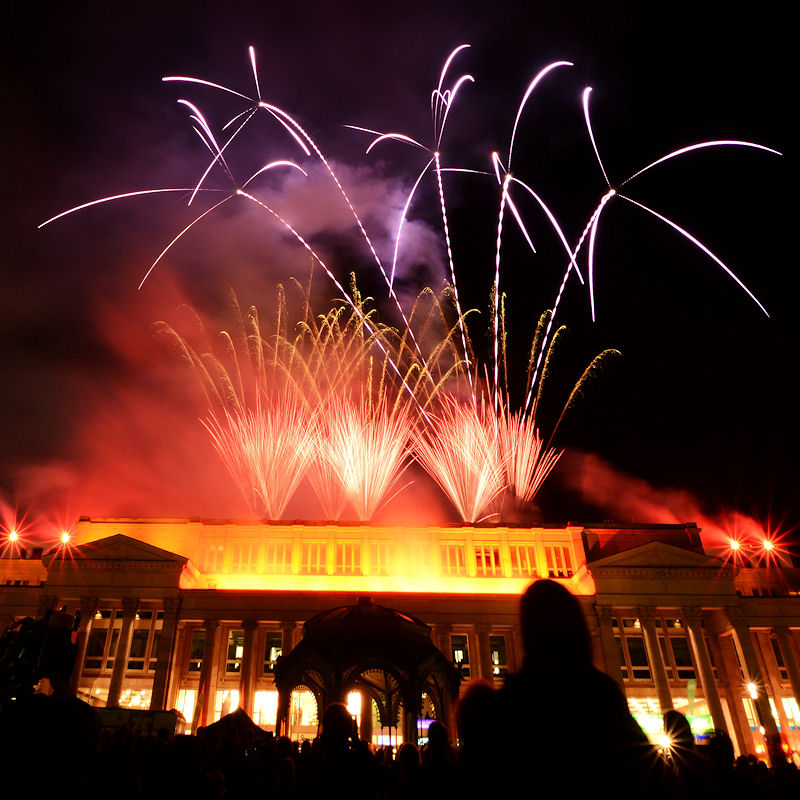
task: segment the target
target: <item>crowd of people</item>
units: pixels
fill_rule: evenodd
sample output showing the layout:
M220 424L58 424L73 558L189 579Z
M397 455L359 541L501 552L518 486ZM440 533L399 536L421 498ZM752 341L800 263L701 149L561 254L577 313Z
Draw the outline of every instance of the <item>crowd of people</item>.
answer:
M8 797L56 797L107 800L158 800L162 798L226 798L233 800L342 797L351 800L402 800L420 797L497 797L540 796L675 799L800 798L800 774L789 759L774 759L771 768L751 755L734 759L733 743L724 732L717 732L699 749L684 716L672 710L663 716L670 747L653 747L631 716L620 687L592 665L589 631L578 601L558 583L538 580L522 595L521 624L525 654L524 667L498 690L488 682L473 681L462 696L456 714L459 747L455 747L444 723L432 722L424 747L406 741L397 749L375 748L359 740L354 719L342 703L333 703L323 711L319 737L301 743L267 733L252 724L217 725L198 730L197 735L137 734L125 728L101 729L92 709L69 695L36 696L0 721L0 789L9 789Z

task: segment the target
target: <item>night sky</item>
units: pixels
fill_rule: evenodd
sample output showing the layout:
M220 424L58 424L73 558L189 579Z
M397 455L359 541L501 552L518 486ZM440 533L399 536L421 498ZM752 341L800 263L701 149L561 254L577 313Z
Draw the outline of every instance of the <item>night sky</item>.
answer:
M794 223L795 128L790 122L796 68L779 4L761 3L739 17L725 4L403 2L390 12L362 2L328 3L12 2L3 31L3 280L0 292L0 495L5 520L24 515L40 535L81 515L238 517L247 514L201 428L193 381L152 329L157 320L186 323L188 302L213 324L225 325L227 287L270 314L276 282L308 276L308 255L249 206L234 203L189 234L158 267L140 292L136 286L160 250L194 216L181 196L145 197L94 207L37 231L38 224L66 208L106 195L152 187L193 186L209 159L178 97L197 103L217 130L245 104L212 89L160 82L164 74L200 77L254 94L247 46L256 46L262 96L297 117L332 161L384 254L391 251L392 221L424 160L421 152L388 142L365 156L368 139L343 124L398 131L430 143L429 95L452 48L469 42L450 73L474 75L454 106L441 152L445 165L487 171L493 149L505 156L518 104L531 78L550 60L567 59L576 66L555 71L538 89L524 114L514 149L514 173L537 189L574 243L607 186L592 152L581 109L582 88L592 85L592 119L597 143L612 185L671 150L706 139L745 139L782 151L783 157L740 147L706 149L659 166L626 187L628 194L687 228L731 267L769 311L769 319L714 262L661 222L615 198L604 211L596 242L597 323L590 322L587 291L571 282L559 320L570 328L552 388L555 403L593 355L607 347L622 351L565 419L557 440L568 452L538 499L544 521L697 522L708 529L744 523L745 516L789 536L800 521L796 490L798 344ZM518 195L538 251L532 256L516 230L508 226L501 281L509 299L513 391L517 392L536 318L552 303L566 262L556 239L536 205ZM343 273L354 268L367 290L379 292L376 269L330 182L312 158L304 161L309 178L270 177L259 188ZM491 176L446 175L458 278L466 304L486 311L493 274L498 188ZM446 273L433 184L427 182L414 206L399 287L409 296L427 282L440 287ZM231 162L243 178L269 160L303 155L277 125L263 118L231 149ZM425 489L434 518L452 515L445 500ZM324 306L336 293L319 273L313 283Z

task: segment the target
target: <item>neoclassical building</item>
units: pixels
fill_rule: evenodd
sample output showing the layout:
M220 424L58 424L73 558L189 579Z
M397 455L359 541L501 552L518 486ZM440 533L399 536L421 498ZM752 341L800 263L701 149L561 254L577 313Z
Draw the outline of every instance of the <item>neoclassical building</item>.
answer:
M483 677L499 685L507 672L519 669L523 656L517 614L519 596L531 581L544 576L560 581L581 600L593 636L596 665L619 682L640 725L654 738L661 730L661 713L673 707L688 716L696 733L715 728L728 731L738 752L766 753L765 736L780 735L785 750L800 751L800 575L787 559L738 552L705 551L696 525L564 526L449 525L420 528L338 523L270 523L190 519L80 518L69 540L43 553L18 540L5 542L0 559L0 617L5 624L63 606L81 614L73 684L80 697L98 706L178 710L193 729L241 706L257 724L298 738L315 736L322 707L333 699L347 702L364 736L379 744L423 735L431 717L452 723L453 700L469 678Z

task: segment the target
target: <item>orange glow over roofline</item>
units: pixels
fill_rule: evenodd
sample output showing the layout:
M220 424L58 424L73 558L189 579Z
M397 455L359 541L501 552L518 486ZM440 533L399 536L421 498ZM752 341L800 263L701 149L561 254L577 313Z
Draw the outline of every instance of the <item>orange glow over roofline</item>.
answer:
M507 595L520 596L537 576L518 578L490 578L430 576L417 578L410 578L399 576L284 575L280 576L270 575L234 574L200 575L192 570L185 570L181 577L180 588L186 590L194 589L301 592L401 593L420 594ZM574 595L593 596L596 592L594 581L588 571L584 568L571 578L558 580Z

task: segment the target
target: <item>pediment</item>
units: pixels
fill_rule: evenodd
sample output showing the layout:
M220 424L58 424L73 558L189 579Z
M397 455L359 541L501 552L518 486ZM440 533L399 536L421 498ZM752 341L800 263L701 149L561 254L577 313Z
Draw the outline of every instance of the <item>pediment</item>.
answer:
M158 562L165 565L170 564L184 564L188 561L186 557L171 552L148 544L122 534L112 536L75 546L65 550L60 549L56 552L47 554L43 560L47 567L56 560L83 562L99 561L106 562L110 561L119 562Z
M592 571L608 568L640 568L681 569L712 569L718 572L725 567L724 562L715 557L697 553L681 548L660 542L651 542L646 544L587 563L587 568Z

